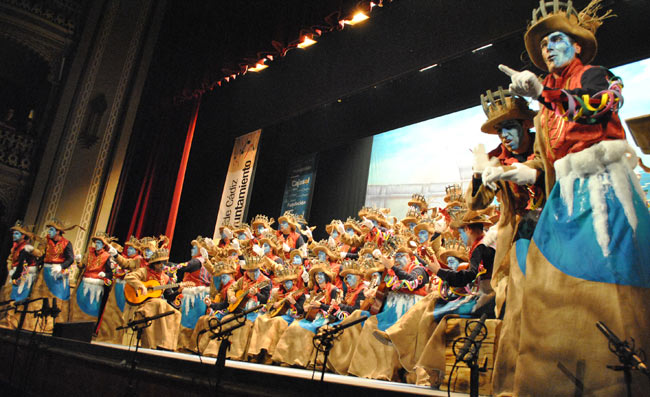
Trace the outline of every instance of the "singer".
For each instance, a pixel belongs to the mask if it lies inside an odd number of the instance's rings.
[[[174,314],[152,322],[151,326],[143,330],[142,339],[142,347],[157,349],[172,350],[176,349],[181,318],[181,313],[174,309],[164,298],[151,298],[138,306],[126,305],[124,313],[125,323],[141,318],[153,316],[173,310]],[[170,278],[163,271],[163,267],[169,258],[169,251],[165,249],[158,249],[152,254],[147,267],[141,268],[126,275],[124,280],[141,294],[145,296],[148,292],[143,282],[156,279],[161,285],[170,284]],[[127,331],[127,335],[133,331]]]

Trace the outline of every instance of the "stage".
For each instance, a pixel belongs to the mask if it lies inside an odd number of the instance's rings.
[[[262,395],[266,396],[345,395],[408,395],[447,396],[447,392],[416,385],[359,378],[326,373],[323,382],[320,381],[321,372],[308,370],[227,360],[220,384],[216,387],[215,358],[180,353],[145,349],[138,349],[136,370],[131,372],[134,348],[125,346],[97,342],[89,343],[21,331],[16,345],[16,331],[0,328],[0,349],[3,359],[1,365],[3,388],[17,394],[38,396],[46,394],[50,396],[89,395],[128,395],[130,379],[134,395],[174,394],[187,396],[202,395]],[[461,393],[451,393],[452,397],[468,396]]]

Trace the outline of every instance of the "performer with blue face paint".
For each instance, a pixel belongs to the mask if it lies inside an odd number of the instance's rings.
[[[276,362],[307,367],[310,359],[313,355],[313,345],[312,340],[315,333],[320,327],[328,323],[331,312],[335,309],[336,300],[340,294],[340,290],[333,285],[332,280],[334,276],[328,263],[315,260],[309,273],[309,298],[304,302],[304,312],[308,315],[312,308],[317,314],[313,320],[304,319],[299,321],[295,321],[288,327],[279,340],[272,358]]]
[[[428,263],[434,260],[437,253],[440,249],[441,241],[441,232],[436,230],[436,224],[434,219],[426,218],[428,219],[423,219],[415,226],[413,231],[417,239],[417,247],[416,251],[419,257],[423,259]]]
[[[69,275],[70,267],[75,260],[72,244],[62,235],[66,232],[73,229],[79,225],[67,226],[61,220],[54,219],[49,221],[45,224],[46,236],[46,245],[43,260],[43,271],[34,285],[32,294],[32,298],[41,297],[50,299],[55,298],[58,300],[57,307],[62,310],[55,320],[61,322],[65,322],[69,321],[70,307],[69,301],[70,297],[70,284]],[[50,318],[42,320],[40,328],[41,332],[51,332],[53,325],[53,320]]]
[[[81,273],[81,280],[72,299],[70,316],[72,321],[98,321],[101,314],[103,297],[112,283],[112,275],[115,264],[112,257],[117,255],[117,250],[110,244],[117,240],[103,232],[99,232],[92,236],[85,260],[85,264],[82,263],[78,264]]]
[[[297,232],[298,227],[298,223],[294,214],[290,211],[286,211],[283,215],[278,218],[279,228],[276,234],[279,243],[282,248],[282,253],[281,257],[285,259],[289,259],[289,254],[292,249],[300,249],[305,243],[302,235]]]
[[[330,246],[326,240],[322,240],[317,243],[312,243],[310,246],[311,251],[315,254],[320,262],[329,263],[333,276],[333,283],[337,288],[345,290],[342,280],[339,275],[341,265],[340,260],[341,256],[336,247]]]
[[[1,301],[8,301],[11,299],[18,302],[28,298],[37,275],[36,257],[41,255],[41,251],[33,247],[32,242],[35,236],[31,230],[20,221],[17,221],[10,229],[12,237],[12,247],[7,262],[9,269],[9,274],[2,290]],[[15,329],[17,326],[20,314],[12,310],[4,313],[0,314],[0,326]],[[33,316],[27,316],[27,321],[23,324],[23,328],[30,330],[34,327],[34,320]],[[31,304],[26,310],[32,310],[35,305]]]
[[[360,247],[364,244],[361,227],[358,221],[352,217],[348,217],[344,223],[337,220],[334,221],[338,236],[338,240],[336,240],[341,259],[349,258],[350,259],[357,259]]]
[[[405,216],[400,222],[407,228],[412,231],[421,219],[422,219],[421,212],[418,207],[409,207]]]
[[[267,232],[274,232],[271,226],[276,221],[272,218],[269,218],[264,215],[258,214],[252,219],[251,223],[251,227],[254,238],[259,241],[263,234]]]
[[[264,259],[258,256],[251,251],[244,252],[244,262],[241,266],[241,270],[245,272],[242,277],[229,287],[227,293],[229,303],[231,304],[237,301],[237,295],[240,291],[244,293],[247,300],[243,308],[244,310],[249,309],[261,304],[267,304],[272,287],[271,280],[260,271],[261,264]],[[230,340],[231,346],[227,356],[231,359],[242,360],[246,359],[247,347],[253,324],[258,316],[260,311],[256,311],[247,315],[245,325],[233,332]],[[218,341],[213,343],[210,343],[206,349],[206,353],[218,348]]]
[[[119,344],[123,344],[124,330],[115,330],[123,324],[123,315],[126,302],[124,296],[124,277],[129,272],[147,265],[139,251],[139,240],[132,235],[129,240],[125,242],[123,251],[113,258],[118,265],[113,271],[113,285],[110,291],[102,314],[97,337],[97,341]]]
[[[142,347],[157,349],[176,350],[178,339],[181,317],[181,313],[168,303],[168,299],[172,293],[171,289],[164,289],[162,297],[149,299],[137,306],[129,304],[125,306],[124,319],[126,323],[135,319],[158,315],[170,311],[174,314],[153,321],[151,326],[143,329],[142,340]],[[146,268],[140,268],[127,274],[124,281],[141,294],[146,295],[148,291],[143,283],[147,281],[155,281],[161,285],[170,284],[172,280],[163,270],[169,259],[169,251],[163,247],[155,251],[151,257]],[[125,339],[131,337],[132,331],[128,330]]]
[[[196,339],[192,337],[199,317],[203,316],[206,312],[207,306],[205,302],[205,298],[209,297],[211,279],[211,275],[208,269],[211,265],[206,247],[207,243],[202,236],[197,236],[191,243],[190,254],[192,259],[180,265],[181,266],[177,272],[177,278],[188,285],[182,287],[180,291],[182,295],[181,304],[181,327],[179,332],[178,349],[195,352],[196,348]]]
[[[305,288],[298,288],[298,275],[292,267],[288,266],[279,268],[276,274],[276,281],[279,287],[272,293],[267,306],[268,310],[264,315],[258,316],[254,323],[248,350],[249,360],[262,363],[271,363],[279,339],[294,320],[303,316],[304,312],[303,305],[306,299]]]
[[[623,395],[627,393],[624,377],[613,371],[598,371],[612,361],[611,353],[598,332],[592,331],[597,320],[612,326],[614,332],[634,339],[637,347],[647,350],[650,346],[650,271],[648,264],[650,253],[650,216],[645,203],[645,196],[633,171],[637,163],[635,149],[628,143],[617,111],[623,103],[622,81],[605,68],[590,65],[599,47],[594,33],[612,11],[601,13],[601,1],[593,1],[579,13],[570,2],[543,2],[533,13],[533,19],[524,36],[527,52],[534,65],[548,73],[541,82],[531,71],[518,72],[502,65],[498,67],[511,78],[511,91],[538,100],[541,109],[536,119],[536,158],[526,163],[545,184],[547,199],[529,244],[525,269],[526,286],[522,294],[521,325],[515,375],[505,392],[514,395],[559,395],[575,385],[567,378],[549,383],[546,374],[556,369],[559,360],[569,369],[583,361],[585,348],[589,351],[589,364],[581,374],[583,381],[582,393],[586,395]],[[635,381],[629,394],[645,394],[645,385]],[[520,170],[517,183],[528,181],[528,170]],[[571,328],[557,325],[571,323]]]
[[[409,208],[415,208],[419,213],[421,217],[429,217],[428,212],[433,209],[434,213],[430,216],[434,218],[436,214],[435,212],[435,208],[429,208],[426,200],[424,196],[420,194],[414,193],[412,197],[407,204],[408,204]]]
[[[274,287],[277,287],[274,273],[276,268],[284,263],[282,259],[277,255],[278,249],[278,242],[275,233],[271,231],[267,231],[257,238],[258,246],[257,255],[263,257],[264,261],[262,262],[261,269],[264,274],[272,280]],[[252,250],[256,250],[255,245]]]

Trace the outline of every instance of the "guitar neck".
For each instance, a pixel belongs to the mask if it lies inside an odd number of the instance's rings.
[[[161,290],[172,288],[173,288],[184,285],[183,281],[178,283],[174,283],[156,286],[151,288],[152,291]]]

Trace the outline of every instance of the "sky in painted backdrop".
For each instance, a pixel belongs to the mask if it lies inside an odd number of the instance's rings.
[[[373,140],[373,144],[368,182],[368,186],[443,183],[447,184],[466,182],[461,180],[460,169],[471,167],[472,159],[471,149],[482,142],[489,151],[500,144],[498,137],[480,132],[480,126],[487,119],[480,105],[471,108],[376,135]],[[612,69],[613,73],[623,79],[624,85],[623,93],[625,102],[619,113],[621,120],[644,115],[650,114],[650,58]],[[623,123],[630,143],[646,165],[650,166],[650,155],[644,155],[635,143],[625,123]],[[642,174],[641,182],[645,191],[650,190],[650,176],[637,167],[636,171]],[[402,206],[390,209],[393,215],[406,213],[406,199]],[[531,108],[538,109],[537,102],[532,102]],[[435,68],[422,73],[435,73]]]

